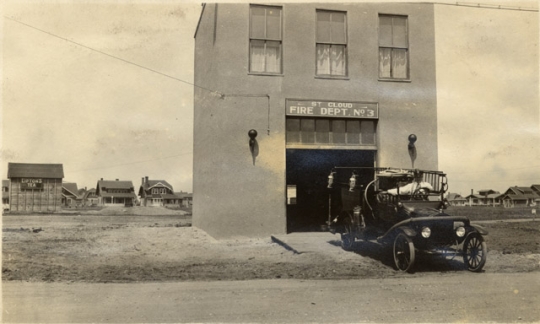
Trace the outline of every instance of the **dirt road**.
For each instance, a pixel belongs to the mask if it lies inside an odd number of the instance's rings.
[[[330,245],[331,253],[294,253],[272,242],[270,238],[254,239],[244,238],[216,241],[204,232],[190,226],[191,218],[177,214],[126,216],[120,211],[113,216],[105,215],[82,216],[74,215],[53,216],[3,215],[2,273],[4,322],[361,322],[527,322],[540,321],[537,304],[540,279],[540,222],[497,222],[485,224],[490,233],[486,238],[488,245],[488,261],[483,273],[475,274],[464,271],[460,260],[418,260],[415,274],[397,272],[392,267],[391,255],[381,246],[375,245],[348,253],[339,247],[339,237],[319,243]]]
[[[42,283],[10,282],[4,283],[4,302],[3,319],[5,323],[89,323],[180,322],[199,323],[220,322],[267,323],[271,322],[294,323],[342,323],[375,322],[398,323],[477,322],[527,323],[540,322],[540,282],[538,273],[502,274],[485,274],[465,273],[433,273],[420,277],[353,280],[261,280],[239,281],[137,283],[118,284],[82,283]]]

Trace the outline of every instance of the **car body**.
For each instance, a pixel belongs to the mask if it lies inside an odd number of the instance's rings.
[[[444,197],[448,187],[446,174],[438,171],[411,169],[335,167],[329,175],[328,187],[330,200],[328,225],[331,231],[341,235],[342,247],[347,250],[352,249],[356,241],[369,241],[391,246],[395,267],[401,271],[412,271],[417,253],[462,255],[466,268],[477,273],[483,269],[487,256],[487,247],[483,237],[489,233],[481,226],[473,225],[467,217],[450,215],[444,212],[448,204]]]

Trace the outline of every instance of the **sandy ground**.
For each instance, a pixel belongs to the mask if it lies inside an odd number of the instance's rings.
[[[191,217],[180,211],[158,210],[152,210],[153,215],[131,216],[119,212],[114,216],[107,216],[105,211],[100,211],[101,215],[57,215],[51,216],[3,215],[2,281],[19,280],[33,282],[137,282],[160,281],[230,280],[290,278],[299,279],[337,279],[397,277],[411,275],[397,272],[392,267],[391,253],[385,248],[375,244],[360,247],[351,253],[337,248],[335,255],[311,253],[296,254],[271,241],[270,237],[261,239],[234,239],[217,241],[202,231],[191,227]],[[540,271],[540,221],[511,223],[497,222],[484,225],[491,232],[486,238],[489,252],[485,271],[493,273],[507,273]],[[436,272],[463,272],[461,258],[452,259],[418,259],[415,276]]]

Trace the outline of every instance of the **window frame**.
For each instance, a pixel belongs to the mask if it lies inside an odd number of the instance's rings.
[[[373,150],[378,150],[378,119],[352,118],[333,118],[319,117],[297,116],[286,116],[286,123],[285,140],[286,148],[291,149],[297,148],[330,149],[350,149]],[[329,120],[328,142],[317,142],[317,120]],[[314,127],[313,134],[314,142],[312,143],[304,142],[302,132],[302,120],[314,120]],[[373,121],[373,143],[362,143],[362,121]],[[287,126],[288,120],[298,120],[298,134],[299,142],[289,142],[287,137],[289,131]],[[350,142],[348,138],[352,133],[347,131],[348,125],[347,121],[358,121],[360,126],[358,134],[359,138],[359,142],[357,143]],[[344,121],[345,131],[341,133],[343,134],[345,141],[342,143],[334,141],[334,121]]]
[[[348,32],[348,18],[347,16],[348,12],[343,10],[317,9],[315,9],[315,61],[315,71],[314,73],[316,78],[343,79],[349,79],[349,64],[348,43],[349,39]],[[330,49],[333,45],[340,46],[344,46],[345,75],[332,74],[331,70],[329,74],[319,74],[317,69],[318,53],[318,49],[319,45],[330,45]],[[319,27],[318,12],[339,13],[344,14],[344,32],[345,40],[343,43],[330,41],[330,42],[319,41],[317,38]]]
[[[378,15],[378,53],[377,51],[378,59],[378,77],[379,81],[393,81],[398,82],[402,81],[406,82],[410,82],[411,78],[410,63],[410,47],[409,34],[410,36],[409,27],[409,15],[380,13]],[[406,45],[405,47],[395,46],[381,46],[381,17],[392,18],[404,18],[406,23],[405,26],[405,37]],[[392,53],[394,49],[405,50],[406,52],[406,78],[394,77],[392,69],[393,65]],[[382,48],[386,49],[390,49],[390,77],[386,77],[381,75],[381,57],[380,53]],[[392,23],[391,30],[393,34],[394,28],[394,24],[392,19]]]
[[[249,36],[248,49],[248,74],[259,75],[264,75],[279,76],[283,75],[283,10],[283,6],[253,4],[249,4],[249,23],[248,32]],[[256,71],[252,71],[252,41],[260,41],[264,42],[265,50],[265,71],[266,69],[266,47],[267,42],[279,42],[279,53],[280,57],[279,64],[279,72]],[[255,8],[265,8],[265,33],[266,35],[266,20],[267,16],[266,13],[266,9],[273,8],[280,11],[280,16],[279,29],[280,33],[279,38],[269,38],[265,35],[265,38],[253,37],[252,32],[253,28],[252,27],[253,20],[252,9]]]

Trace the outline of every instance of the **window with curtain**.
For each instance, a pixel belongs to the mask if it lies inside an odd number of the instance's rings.
[[[286,143],[288,144],[346,146],[357,145],[357,146],[366,145],[376,145],[376,120],[364,119],[315,118],[293,117],[287,117],[286,122]]]
[[[317,10],[316,41],[316,74],[319,76],[347,76],[347,32],[346,13],[342,12],[321,10]]]
[[[409,79],[409,67],[408,22],[408,18],[405,16],[379,15],[379,77],[383,79]]]
[[[281,7],[252,5],[250,9],[250,72],[262,73],[281,74],[282,64],[281,60],[282,54],[282,11]]]

